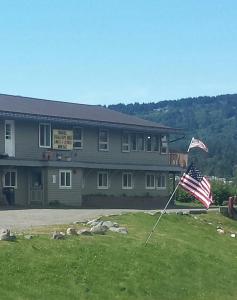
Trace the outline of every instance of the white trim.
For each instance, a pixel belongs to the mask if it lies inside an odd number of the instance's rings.
[[[72,171],[67,169],[63,169],[59,170],[59,188],[62,189],[71,189],[72,187]],[[69,173],[70,175],[70,186],[67,186],[66,183],[66,173]],[[62,185],[61,182],[61,174],[64,173],[65,175],[65,185]]]
[[[161,174],[157,174],[156,179],[157,177],[156,184],[156,189],[161,190],[165,190],[167,187],[167,174],[163,173],[159,173]],[[158,177],[160,176],[164,178],[164,180],[165,186],[158,186]]]
[[[123,172],[122,175],[122,189],[130,190],[134,188],[134,184],[133,173],[131,172]],[[124,175],[131,176],[131,186],[124,186]]]
[[[17,189],[17,170],[15,169],[7,169],[9,170],[4,170],[3,175],[3,187],[11,187],[15,189]],[[5,177],[6,173],[9,173],[7,172],[14,173],[15,173],[15,186],[10,185],[6,186],[5,181]],[[11,182],[11,179],[10,180]]]
[[[39,147],[42,148],[51,148],[51,144],[52,144],[51,140],[52,138],[51,127],[51,123],[39,123]],[[49,126],[50,130],[50,145],[49,146],[41,145],[40,140],[40,128],[41,124],[43,126]],[[45,135],[45,132],[44,133]]]
[[[156,175],[153,173],[146,173],[145,176],[145,188],[150,190],[154,190],[156,187]],[[154,178],[154,186],[152,186],[148,187],[147,184],[147,176],[153,176]]]
[[[83,129],[84,128],[75,126],[74,128],[73,126],[73,149],[83,149],[83,142],[84,134]],[[75,129],[80,129],[81,131],[81,140],[74,139],[74,129],[77,130]],[[81,143],[81,147],[74,147],[74,142],[79,142]]]
[[[108,171],[98,171],[97,174],[97,189],[109,189],[109,178]],[[105,186],[99,186],[99,176],[102,175],[106,175],[107,177],[107,185]],[[103,182],[103,179],[102,180]]]
[[[5,120],[4,133],[5,149],[5,153],[9,155],[9,157],[15,157],[15,121],[13,120]],[[10,138],[6,139],[6,126],[9,125],[10,125]]]
[[[101,151],[105,152],[109,151],[109,130],[107,129],[99,129],[98,143],[98,147],[99,151]],[[107,136],[107,140],[106,142],[102,141],[100,141],[100,133],[104,131],[105,133],[106,131]],[[101,145],[107,145],[107,148],[105,149],[101,149],[100,146]]]
[[[121,151],[125,153],[131,152],[130,151],[130,134],[127,132],[123,132],[121,136]],[[128,137],[128,141],[127,143],[123,142],[123,138],[126,134]],[[124,150],[123,148],[124,146],[129,148],[127,149],[129,150]]]

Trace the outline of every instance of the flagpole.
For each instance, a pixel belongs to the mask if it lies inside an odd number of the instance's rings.
[[[160,215],[158,219],[153,227],[153,228],[150,233],[146,240],[145,245],[146,246],[153,233],[159,222],[161,218],[165,212],[168,206],[176,191],[180,183],[180,181],[175,188],[173,192],[165,206]]]

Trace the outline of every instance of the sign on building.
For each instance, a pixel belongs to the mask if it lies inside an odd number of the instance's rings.
[[[62,130],[54,129],[53,132],[53,149],[64,150],[72,150],[73,148],[73,131],[71,130]]]

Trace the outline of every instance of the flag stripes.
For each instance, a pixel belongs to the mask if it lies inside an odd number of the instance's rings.
[[[212,203],[212,199],[211,186],[208,180],[203,176],[201,174],[192,164],[188,169],[186,173],[184,173],[180,180],[180,184],[187,192],[191,194],[198,200],[207,208],[209,208],[210,204]]]

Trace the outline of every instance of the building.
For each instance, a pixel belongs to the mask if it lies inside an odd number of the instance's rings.
[[[45,207],[62,204],[67,206],[88,207],[160,207],[168,197],[170,193],[169,176],[181,173],[181,168],[177,162],[180,157],[169,153],[169,134],[181,135],[181,130],[168,127],[110,110],[104,107],[22,97],[1,94],[0,99],[0,199],[2,204],[10,203],[19,206],[40,206]]]

